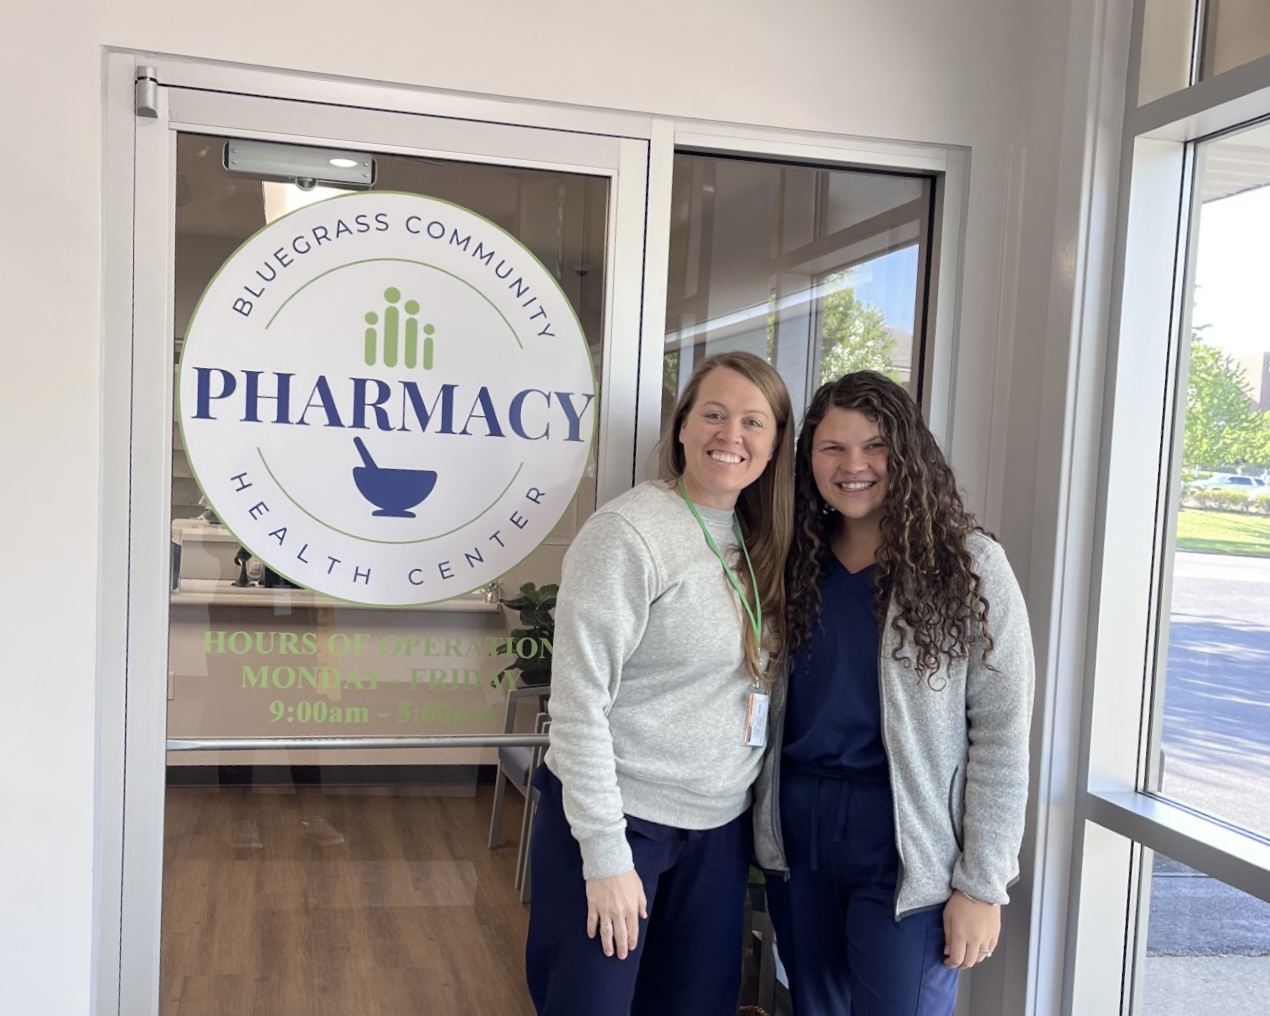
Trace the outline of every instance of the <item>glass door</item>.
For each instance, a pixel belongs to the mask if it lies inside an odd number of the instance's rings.
[[[640,141],[167,89],[156,121],[138,128],[132,534],[122,1012],[193,1013],[532,1013],[523,978],[528,827],[527,773],[537,760],[550,696],[551,591],[572,535],[597,504],[630,486],[634,472],[634,416],[646,152]]]

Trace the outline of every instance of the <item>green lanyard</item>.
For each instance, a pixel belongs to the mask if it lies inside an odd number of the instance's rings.
[[[734,531],[744,556],[751,579],[751,585],[754,595],[754,607],[752,608],[733,570],[729,565],[697,509],[687,494],[681,477],[677,483],[677,489],[698,523],[708,545],[718,559],[730,583],[736,592],[754,631],[756,645],[762,646],[762,608],[757,589],[757,582],[745,542],[735,517],[733,523]]]

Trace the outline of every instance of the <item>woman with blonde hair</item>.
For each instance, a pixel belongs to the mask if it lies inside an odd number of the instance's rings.
[[[765,869],[777,945],[788,973],[795,1016],[949,1016],[955,1004],[958,973],[988,959],[996,948],[1009,885],[1016,879],[1028,788],[1028,746],[1034,678],[1033,652],[1025,603],[1001,546],[965,510],[950,467],[906,390],[881,374],[864,370],[821,387],[809,406],[797,446],[795,536],[788,563],[788,681],[778,685],[773,706],[773,748],[760,781],[755,808],[756,853]]]
[[[643,483],[600,508],[582,527],[565,558],[557,608],[550,706],[550,746],[535,781],[541,792],[531,858],[533,896],[526,956],[527,982],[539,1016],[734,1016],[740,981],[743,903],[751,854],[749,795],[762,763],[770,661],[781,652],[785,613],[783,576],[792,516],[793,442],[790,400],[779,375],[762,359],[744,352],[708,357],[693,373],[661,438],[662,480]]]

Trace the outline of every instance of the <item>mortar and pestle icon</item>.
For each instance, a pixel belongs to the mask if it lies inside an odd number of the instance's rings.
[[[353,439],[364,465],[353,468],[353,478],[360,493],[379,509],[372,512],[373,516],[408,518],[416,517],[410,509],[418,505],[431,494],[437,479],[437,473],[431,470],[386,468],[377,466],[363,440],[357,435]]]

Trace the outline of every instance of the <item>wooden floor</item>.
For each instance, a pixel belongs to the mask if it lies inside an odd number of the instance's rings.
[[[514,791],[507,792],[500,848],[487,848],[492,787],[460,788],[286,788],[285,792],[245,788],[170,788],[167,792],[160,991],[162,1016],[529,1016],[533,1009],[524,986],[523,952],[528,913],[513,885],[522,798]],[[304,823],[320,815],[344,836],[344,843],[323,846],[306,833]],[[235,847],[233,838],[245,820],[256,821],[260,848]]]

